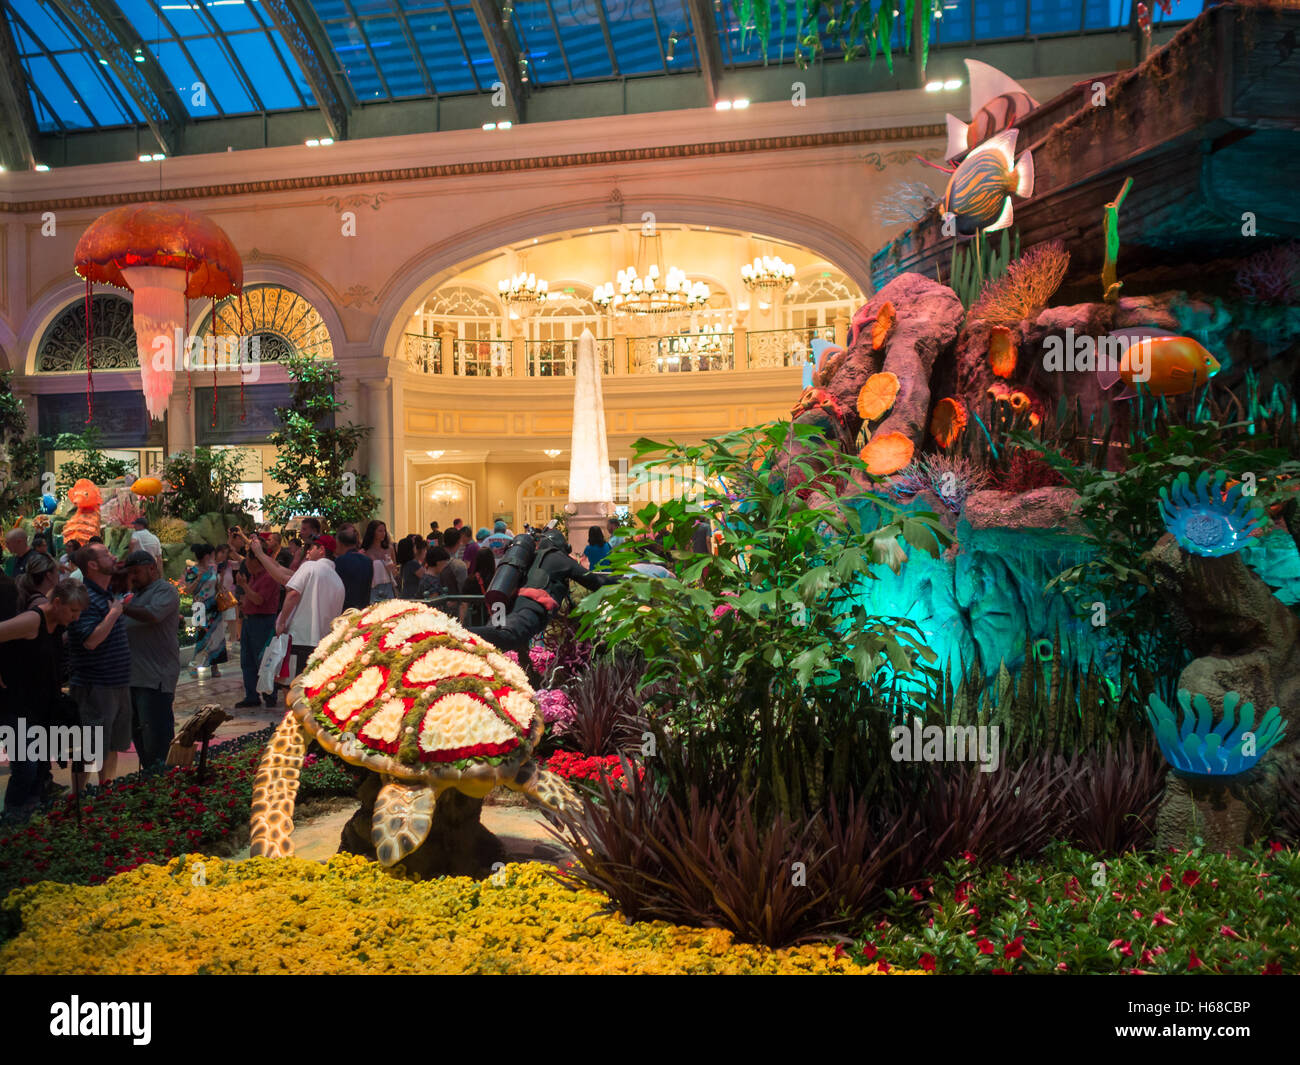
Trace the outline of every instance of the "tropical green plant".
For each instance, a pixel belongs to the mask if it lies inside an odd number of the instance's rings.
[[[1019,230],[1003,229],[996,248],[986,236],[977,235],[975,240],[966,244],[954,241],[951,258],[949,285],[961,301],[964,309],[969,310],[988,285],[1002,278],[1011,263],[1020,257]]]
[[[56,471],[56,491],[59,496],[64,496],[69,488],[79,479],[87,479],[102,488],[117,478],[133,477],[138,473],[136,464],[127,460],[111,458],[104,454],[104,448],[97,427],[91,426],[79,433],[63,432],[45,445],[50,450],[72,452],[72,456],[60,463]]]
[[[932,0],[839,0],[794,0],[793,6],[785,0],[738,0],[737,10],[746,40],[756,35],[765,58],[774,29],[776,38],[783,38],[791,5],[796,33],[795,56],[797,65],[804,66],[827,48],[842,50],[845,60],[867,56],[873,63],[877,54],[883,55],[891,72],[894,49],[907,54],[915,44],[919,46],[921,71],[927,66],[930,41]],[[896,29],[900,23],[905,29],[901,45],[895,45]]]
[[[167,513],[188,522],[195,522],[206,514],[242,513],[244,501],[239,493],[246,452],[241,449],[217,449],[196,446],[192,452],[179,452],[168,459],[163,470],[163,479],[173,487],[164,497],[164,505]]]
[[[643,507],[637,517],[677,564],[676,576],[661,579],[632,574],[586,597],[577,608],[585,637],[602,639],[612,649],[628,644],[643,653],[646,726],[662,744],[684,745],[691,753],[669,785],[685,803],[689,789],[722,765],[735,789],[753,793],[760,817],[821,809],[828,799],[862,791],[888,750],[889,709],[900,676],[925,674],[934,658],[917,627],[907,620],[869,615],[855,594],[859,582],[871,579],[871,564],[898,557],[900,539],[935,555],[952,540],[933,514],[908,513],[876,497],[866,506],[847,505],[842,498],[855,477],[866,477],[864,464],[825,442],[814,427],[775,422],[690,446],[639,440],[633,448],[647,471],[693,469],[698,475],[698,493]],[[716,527],[716,556],[691,553],[696,526],[708,520]],[[632,538],[610,556],[615,572],[640,558],[638,541]],[[812,482],[829,501],[819,507],[803,503]],[[781,453],[788,463],[784,474],[770,461]]]
[[[363,522],[376,514],[380,503],[369,478],[348,468],[372,428],[347,422],[339,425],[337,415],[349,406],[335,398],[335,388],[341,376],[337,366],[329,360],[297,355],[282,363],[295,386],[291,405],[276,410],[283,426],[268,438],[277,448],[277,458],[269,473],[285,488],[265,498],[264,509],[270,521],[284,522],[298,515],[318,515],[332,528],[344,522]]]
[[[0,376],[0,520],[7,529],[15,517],[34,510],[40,498],[39,476],[41,471],[42,451],[39,440],[29,434],[27,416],[22,402],[14,393],[11,386],[13,371],[4,371]]]

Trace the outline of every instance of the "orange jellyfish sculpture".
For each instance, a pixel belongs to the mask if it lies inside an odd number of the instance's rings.
[[[148,411],[153,419],[161,419],[172,389],[173,371],[182,361],[188,336],[188,299],[220,299],[242,293],[242,261],[225,232],[203,214],[178,205],[149,203],[119,207],[102,215],[85,230],[75,250],[75,273],[86,281],[88,399],[94,403],[90,343],[90,288],[93,281],[131,290],[142,385]],[[174,338],[182,338],[179,350]]]

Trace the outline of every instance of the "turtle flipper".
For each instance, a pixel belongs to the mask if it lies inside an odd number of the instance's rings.
[[[582,811],[582,801],[560,775],[540,767],[536,761],[529,761],[522,767],[514,780],[507,783],[508,787],[521,793],[545,807],[559,812]]]
[[[420,846],[429,834],[437,795],[435,789],[425,784],[404,784],[389,780],[380,790],[374,804],[371,835],[380,864],[386,867],[393,866]]]
[[[266,747],[255,777],[252,795],[250,826],[250,856],[285,857],[293,854],[291,839],[293,828],[292,818],[301,769],[307,746],[307,735],[293,714],[289,713],[284,718]]]

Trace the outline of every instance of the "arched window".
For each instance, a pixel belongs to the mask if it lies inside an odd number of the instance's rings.
[[[214,316],[211,312],[203,318],[195,335],[203,338],[214,332],[217,336],[245,336],[258,338],[258,361],[275,362],[295,353],[332,359],[332,341],[321,315],[307,299],[289,289],[273,285],[257,285],[246,288],[239,300],[232,298],[217,302]]]
[[[518,513],[519,529],[524,524],[530,524],[535,527],[543,526],[557,515],[562,515],[568,499],[569,485],[569,471],[556,469],[532,475],[519,486],[518,493],[519,506]]]
[[[500,339],[502,326],[505,316],[501,303],[495,296],[466,285],[449,285],[435,291],[416,314],[413,323],[421,335],[432,336],[438,326],[450,326],[457,339],[482,341]]]
[[[94,370],[129,370],[138,368],[137,340],[133,322],[133,308],[130,300],[114,294],[96,294],[91,299],[91,347]],[[86,372],[86,321],[84,300],[79,299],[67,307],[51,322],[38,346],[35,363],[36,373]]]
[[[809,272],[800,277],[785,295],[782,307],[786,320],[785,327],[794,329],[833,326],[835,317],[842,315],[850,317],[866,299],[852,281],[838,271],[822,269]]]

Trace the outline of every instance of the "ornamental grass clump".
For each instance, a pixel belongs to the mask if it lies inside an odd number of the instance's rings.
[[[563,745],[589,756],[614,756],[640,749],[644,728],[641,699],[637,690],[644,668],[636,658],[620,657],[594,659],[585,673],[571,685],[570,705],[572,710],[563,728]]]

